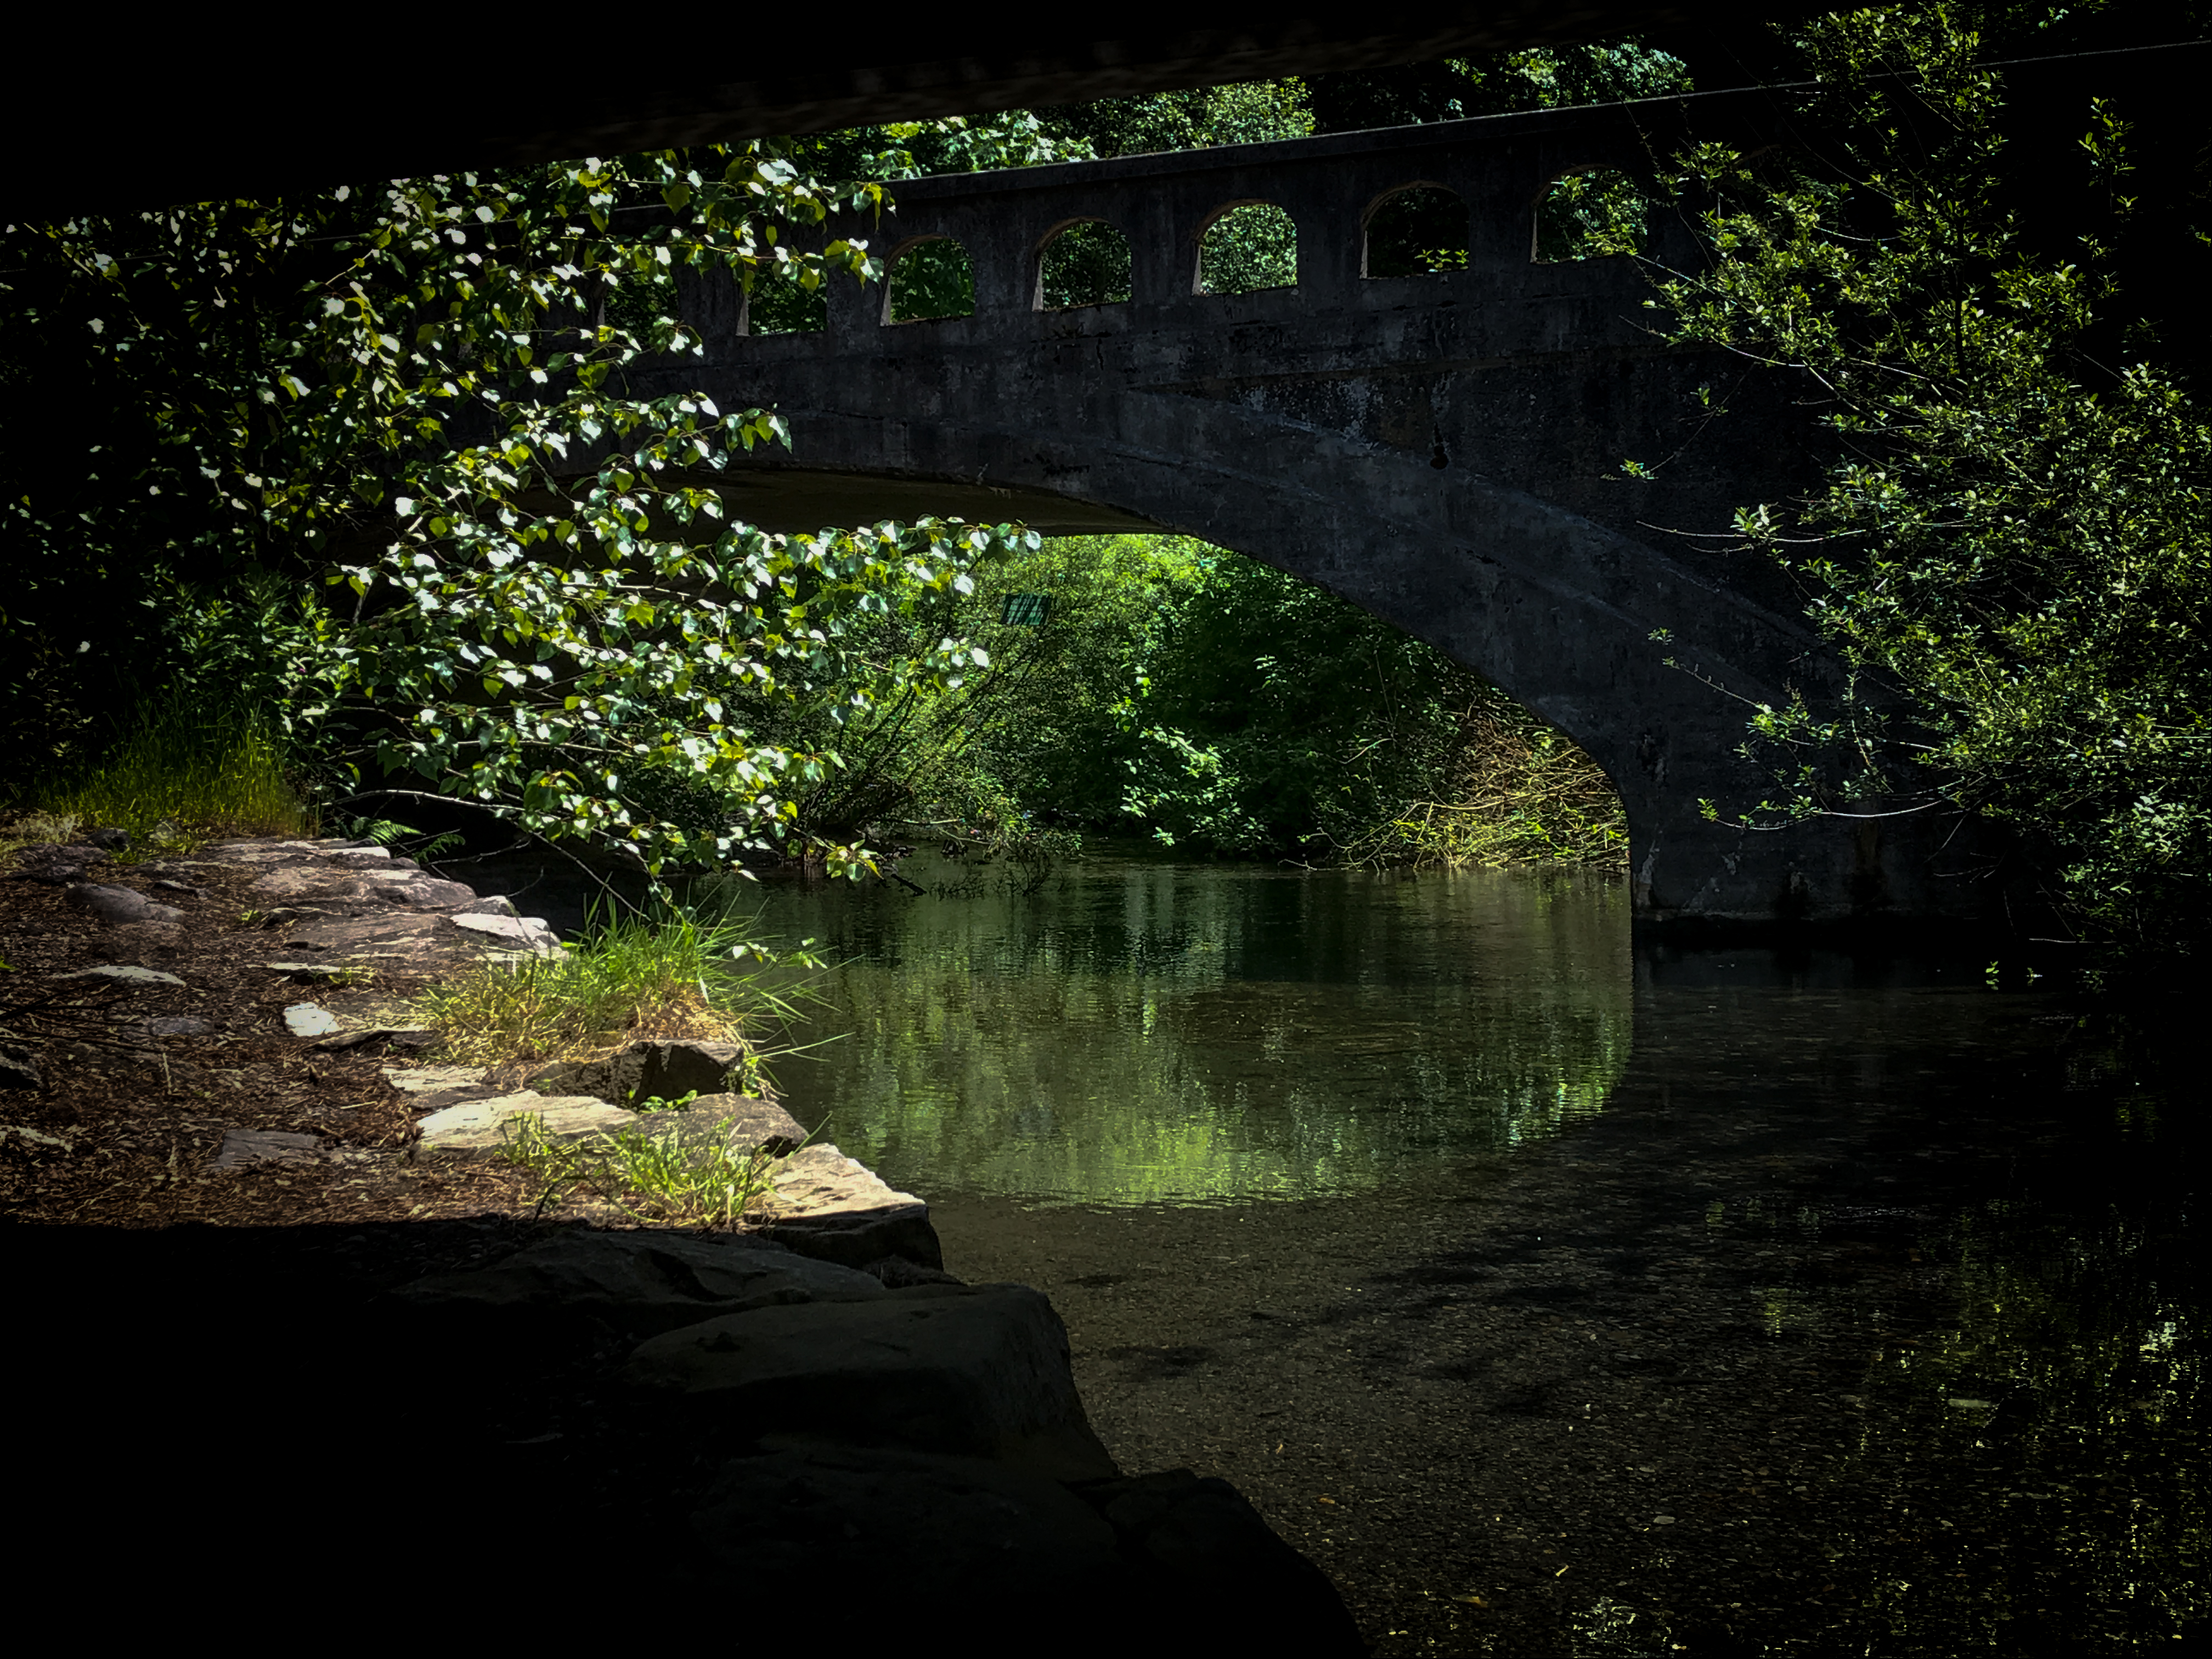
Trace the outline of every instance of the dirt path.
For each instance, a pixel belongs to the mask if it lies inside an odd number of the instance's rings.
[[[159,1228],[191,1222],[265,1225],[359,1223],[514,1212],[525,1196],[510,1174],[485,1165],[433,1166],[411,1158],[415,1115],[381,1072],[413,1058],[408,1038],[303,1040],[287,1027],[285,1009],[309,1003],[334,1012],[354,1035],[404,1020],[404,1003],[434,978],[475,959],[477,950],[440,912],[396,905],[343,865],[307,854],[278,863],[243,861],[240,854],[279,844],[269,842],[215,848],[185,860],[94,866],[90,879],[181,909],[181,921],[109,923],[70,903],[64,887],[0,877],[0,1017],[10,1043],[32,1056],[45,1086],[0,1091],[0,1214],[27,1221]],[[62,977],[113,967],[149,970],[152,977]],[[394,937],[331,943],[344,930]]]

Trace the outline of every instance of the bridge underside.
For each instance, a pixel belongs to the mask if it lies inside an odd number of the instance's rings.
[[[1161,532],[1162,526],[1121,509],[1030,488],[968,483],[954,481],[791,466],[748,468],[713,480],[734,516],[772,533],[805,533],[829,526],[895,521],[908,523],[924,517],[956,518],[975,523],[1018,522],[1043,535],[1054,537]]]

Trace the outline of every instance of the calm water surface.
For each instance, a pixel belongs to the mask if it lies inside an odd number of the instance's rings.
[[[1024,896],[995,871],[916,860],[903,872],[920,886],[747,888],[739,901],[784,938],[815,937],[838,962],[807,1037],[849,1034],[781,1073],[796,1115],[932,1206],[956,1272],[1039,1284],[1065,1315],[1092,1417],[1126,1468],[1190,1465],[1226,1475],[1335,1578],[1379,1651],[1587,1656],[2137,1652],[2206,1635],[2201,1390],[2204,1326],[2197,1082],[2037,994],[1989,988],[1984,963],[1635,947],[1621,888],[1601,878],[1473,873],[1407,879],[1091,858]]]
[[[906,867],[923,895],[885,884],[769,888],[761,925],[783,938],[819,937],[838,963],[804,1040],[836,1036],[815,1058],[785,1062],[778,1074],[794,1113],[897,1183],[923,1194],[984,1193],[1050,1203],[1206,1202],[1361,1193],[1433,1165],[1439,1154],[1502,1149],[1547,1138],[1602,1109],[1632,1049],[1628,918],[1622,888],[1602,878],[1443,875],[1417,879],[1093,857],[1025,896],[995,872],[919,859]]]

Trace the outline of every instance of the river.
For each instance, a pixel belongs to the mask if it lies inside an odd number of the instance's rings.
[[[1995,988],[1983,962],[1637,946],[1618,883],[1571,873],[1327,873],[1096,855],[1022,894],[1002,867],[917,858],[896,884],[732,886],[729,902],[787,941],[813,937],[835,962],[798,1041],[823,1045],[778,1066],[787,1102],[804,1122],[928,1202],[956,1273],[1036,1284],[1063,1312],[1094,1422],[1125,1468],[1188,1467],[1228,1477],[1335,1579],[1378,1651],[1545,1655],[2099,1653],[2203,1633],[2205,1529],[2198,1390],[2203,1332],[2193,1108],[2128,1051],[2039,988]]]

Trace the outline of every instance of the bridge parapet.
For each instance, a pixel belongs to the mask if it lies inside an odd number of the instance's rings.
[[[788,338],[783,352],[960,349],[981,337],[1000,343],[1165,325],[1212,329],[1249,320],[1291,320],[1328,313],[1508,302],[1535,297],[1622,299],[1642,293],[1627,260],[1539,262],[1534,258],[1536,212],[1554,179],[1600,168],[1626,174],[1663,205],[1657,173],[1693,128],[1704,136],[1756,133],[1768,112],[1765,100],[1732,94],[1487,118],[1336,136],[904,181],[894,188],[895,210],[873,220],[848,215],[833,222],[830,234],[862,240],[887,260],[933,237],[957,241],[974,264],[973,316],[891,323],[886,288],[838,283],[830,295],[829,336],[750,336],[746,352]],[[1364,271],[1369,221],[1392,196],[1419,185],[1449,190],[1468,206],[1470,230],[1465,269],[1421,276],[1370,276]],[[1289,214],[1297,234],[1297,285],[1239,295],[1206,294],[1199,283],[1201,237],[1224,210],[1249,203],[1270,203]],[[1123,234],[1132,252],[1131,297],[1126,301],[1054,310],[1042,303],[1039,270],[1048,244],[1071,223],[1101,221]],[[1677,213],[1654,211],[1649,252],[1671,265],[1696,259],[1696,242]],[[719,329],[725,350],[749,330],[735,318]],[[896,345],[876,337],[881,328],[901,332]]]

